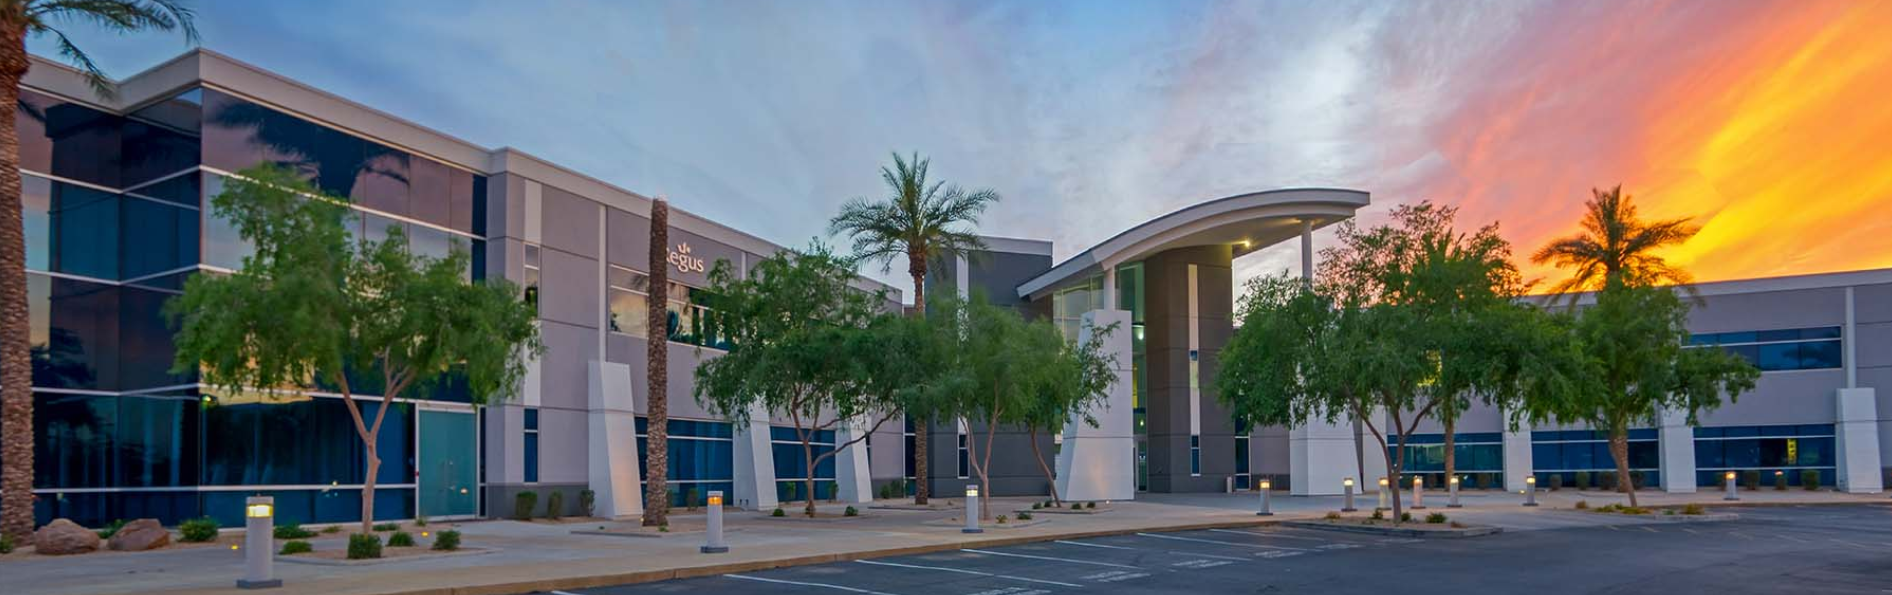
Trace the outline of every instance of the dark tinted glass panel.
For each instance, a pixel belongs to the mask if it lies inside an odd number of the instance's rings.
[[[1756,366],[1765,371],[1796,369],[1799,365],[1798,344],[1794,343],[1777,343],[1758,345],[1758,358],[1755,362]]]
[[[1771,330],[1758,331],[1755,333],[1757,341],[1767,342],[1776,341],[1790,341],[1800,339],[1800,329],[1777,329]]]
[[[130,190],[127,193],[187,206],[198,207],[202,202],[201,173],[187,173]]]
[[[230,269],[240,269],[244,258],[254,253],[253,243],[242,238],[233,223],[215,213],[213,209],[206,208],[202,212],[203,217],[202,262],[208,265]],[[223,187],[223,176],[206,173],[204,177],[204,196],[213,197],[221,194]],[[205,200],[206,205],[211,201]]]
[[[285,490],[253,492],[206,492],[202,494],[203,513],[216,519],[224,527],[241,527],[244,520],[242,516],[245,500],[249,495],[268,495],[275,499],[275,519],[278,524],[297,523],[341,523],[358,521],[361,513],[361,490],[357,489]],[[412,518],[414,491],[406,488],[376,489],[374,517],[377,522]]]
[[[403,233],[407,232],[407,225],[397,220],[382,216],[369,213],[361,213],[360,217],[362,221],[363,229],[362,237],[366,242],[378,243],[386,241],[389,235],[390,229],[399,229]]]
[[[48,216],[51,235],[50,268],[54,271],[103,279],[118,279],[119,196],[113,194],[65,183],[52,182]]]
[[[198,399],[194,397],[159,397],[123,396],[118,398],[118,473],[120,486],[161,487],[196,485],[198,480],[199,432]]]
[[[33,412],[34,428],[38,438],[34,442],[34,484],[36,488],[112,487],[113,483],[114,443],[117,421],[117,397],[61,394],[36,394]]]
[[[411,158],[408,163],[409,185],[408,215],[419,220],[444,226],[451,226],[451,186],[448,166],[432,160],[423,158]]]
[[[535,432],[525,433],[523,443],[524,481],[528,483],[535,483],[539,481],[539,435]]]
[[[22,219],[25,247],[26,269],[31,270],[47,271],[51,268],[52,242],[52,227],[51,210],[52,182],[46,178],[29,175],[22,175]]]
[[[487,233],[486,211],[487,207],[486,187],[488,179],[484,176],[468,174],[472,178],[470,227],[469,231],[476,235],[484,237]],[[461,211],[456,208],[454,222],[452,226],[456,229],[462,229],[458,226],[464,223],[459,215]],[[455,180],[456,185],[455,196],[460,196],[457,189],[458,179]]]
[[[124,235],[121,250],[121,277],[134,278],[195,265],[198,261],[200,212],[143,199],[127,198],[122,201]]]
[[[29,274],[27,278],[31,353],[34,386],[57,388],[112,390],[117,389],[117,366],[112,358],[118,351],[118,289],[109,285]]]
[[[27,170],[114,188],[120,188],[122,118],[95,109],[23,89],[16,108],[21,168]]]
[[[201,153],[201,90],[190,90],[171,99],[156,103],[136,111],[123,123],[123,183],[128,186],[175,173],[198,164]]]
[[[539,410],[529,408],[524,411],[523,420],[523,426],[525,430],[535,430],[539,429]]]
[[[443,231],[416,224],[408,225],[410,236],[410,250],[413,254],[425,256],[437,259],[444,259],[449,255],[455,236]],[[465,250],[465,242],[461,241],[461,249]]]
[[[196,374],[172,374],[170,370],[176,353],[173,332],[163,314],[163,305],[176,294],[133,287],[120,287],[119,292],[118,339],[118,383],[122,391],[172,386],[194,382]]]
[[[196,492],[163,491],[159,492],[61,493],[41,495],[34,500],[35,522],[42,525],[58,518],[65,518],[86,527],[101,527],[115,520],[145,518],[155,518],[163,525],[173,526],[185,520],[201,516],[200,494]]]
[[[1815,369],[1838,368],[1843,365],[1841,341],[1816,341],[1799,344],[1799,369]]]
[[[476,200],[475,195],[476,189],[475,174],[454,168],[447,168],[448,180],[448,190],[446,194],[446,203],[447,217],[444,224],[453,229],[469,232],[476,232],[475,223]],[[483,191],[483,183],[479,183],[477,190]]]
[[[1726,344],[1731,343],[1742,343],[1753,342],[1757,340],[1758,333],[1751,331],[1746,331],[1742,332],[1732,332],[1720,333],[1718,336],[1718,343]]]
[[[264,400],[247,396],[237,399],[220,399],[204,409],[204,484],[209,485],[298,485],[359,484],[366,478],[365,450],[344,404],[339,399],[311,398],[296,400]],[[384,483],[404,483],[412,479],[411,422],[408,407],[391,407],[378,438],[382,467],[377,479]],[[362,416],[371,423],[377,411],[377,403],[362,403]]]
[[[1800,338],[1805,339],[1834,339],[1841,338],[1841,327],[1820,327],[1801,329]]]
[[[389,152],[379,146],[372,154],[366,141],[260,105],[208,89],[205,94],[203,130],[204,160],[207,165],[235,172],[262,163],[276,163],[292,169],[324,191],[338,196],[354,197],[356,184],[371,160]],[[405,186],[405,166],[401,163],[400,186]]]
[[[369,152],[353,186],[352,196],[357,204],[384,212],[404,216],[409,215],[410,174],[409,161],[417,161],[405,153],[386,149],[372,143],[361,141],[364,150]]]

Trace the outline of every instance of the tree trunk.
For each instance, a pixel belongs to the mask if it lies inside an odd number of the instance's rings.
[[[930,482],[928,466],[929,450],[928,444],[929,420],[923,417],[916,417],[911,421],[914,425],[914,457],[915,505],[927,505],[930,493]],[[910,274],[913,282],[914,300],[914,316],[923,316],[925,307],[924,294],[924,280],[926,265],[923,257],[917,259],[910,257]]]
[[[1443,423],[1444,437],[1444,480],[1449,484],[1451,478],[1455,476],[1455,419],[1444,419]]]
[[[367,473],[364,483],[361,500],[361,519],[360,533],[371,535],[374,521],[374,495],[377,483],[377,476],[381,461],[378,456],[377,438],[371,435],[367,440]]]
[[[1628,495],[1629,505],[1633,507],[1638,506],[1636,494],[1631,480],[1627,462],[1627,431],[1625,422],[1618,421],[1613,423],[1610,429],[1609,447],[1616,466],[1618,489],[1622,491]]]
[[[816,458],[811,444],[804,437],[804,451],[806,462],[806,475],[804,480],[805,490],[805,515],[811,518],[815,517],[817,513],[815,488],[816,484]]]
[[[33,399],[31,384],[30,332],[22,216],[22,195],[17,124],[13,113],[0,118],[0,458],[5,464],[0,470],[0,534],[12,537],[15,543],[30,543],[34,526],[33,503],[34,454]],[[24,46],[23,12],[25,3],[11,3],[3,10],[14,13],[0,19],[0,105],[17,106],[20,82],[30,65]]]
[[[667,480],[667,373],[668,321],[667,312],[668,290],[668,209],[666,200],[652,200],[647,302],[647,440],[645,468],[647,472],[642,526],[666,526],[670,502]]]
[[[1029,432],[1029,439],[1035,459],[1045,475],[1047,479],[1050,498],[1054,504],[1060,504],[1061,500],[1055,484],[1055,474],[1045,461],[1040,448],[1036,440],[1039,431],[1036,427],[1032,427]]]
[[[1403,460],[1405,456],[1404,446],[1409,432],[1402,431],[1397,442],[1397,455],[1388,459],[1387,468],[1387,488],[1389,492],[1389,501],[1392,513],[1391,518],[1392,522],[1396,524],[1400,523],[1403,510],[1400,489],[1401,484],[1400,475],[1403,468]]]

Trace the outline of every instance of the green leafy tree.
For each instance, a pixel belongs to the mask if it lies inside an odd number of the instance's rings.
[[[29,320],[17,118],[0,118],[0,462],[0,534],[24,541],[33,533],[33,442],[32,351]],[[180,31],[189,44],[198,41],[191,10],[174,0],[0,0],[0,105],[14,106],[29,119],[44,117],[20,102],[20,85],[31,64],[25,44],[28,37],[51,36],[62,58],[79,68],[99,98],[113,97],[114,87],[86,52],[73,43],[58,26],[79,23],[122,34],[150,31]]]
[[[830,232],[851,238],[856,257],[882,261],[884,270],[891,267],[894,258],[905,255],[913,285],[914,310],[917,316],[926,312],[925,279],[930,261],[961,256],[984,245],[971,227],[990,204],[1000,200],[999,194],[989,189],[966,191],[955,185],[927,180],[930,162],[915,153],[910,160],[893,153],[893,168],[882,167],[881,176],[891,194],[878,201],[859,197],[848,201],[830,223]],[[927,461],[929,425],[928,419],[939,412],[916,408],[907,412],[914,416],[916,503],[926,504],[930,490]]]
[[[1628,285],[1615,279],[1596,295],[1596,303],[1576,317],[1573,342],[1583,353],[1580,390],[1553,391],[1546,398],[1526,399],[1526,413],[1535,423],[1582,422],[1608,433],[1610,454],[1616,469],[1616,486],[1628,495],[1631,507],[1638,505],[1628,464],[1628,429],[1633,425],[1656,424],[1663,410],[1685,413],[1689,425],[1696,425],[1698,413],[1718,408],[1724,396],[1731,401],[1754,387],[1760,371],[1740,356],[1712,347],[1686,348],[1688,305],[1671,288]]]
[[[1669,284],[1687,286],[1692,277],[1684,270],[1672,266],[1653,253],[1662,248],[1683,243],[1700,231],[1699,227],[1691,224],[1687,218],[1647,222],[1641,218],[1631,196],[1623,194],[1619,185],[1607,191],[1593,188],[1593,198],[1585,203],[1586,211],[1578,233],[1551,241],[1532,255],[1533,263],[1552,265],[1570,270],[1570,277],[1553,287],[1552,295],[1574,298],[1575,293],[1602,289],[1611,278],[1621,278],[1629,285],[1648,285]]]
[[[1078,421],[1097,428],[1098,422],[1090,411],[1102,401],[1116,380],[1116,356],[1103,352],[1104,340],[1119,329],[1113,325],[1095,330],[1092,340],[1087,342],[1060,341],[1056,348],[1056,355],[1046,364],[1037,387],[1037,398],[1027,402],[1028,407],[1015,417],[1027,428],[1034,457],[1046,479],[1052,502],[1062,502],[1056,487],[1054,469],[1047,461],[1039,445],[1038,437],[1041,433],[1055,436],[1063,433],[1067,424]]]
[[[806,515],[815,516],[817,466],[900,415],[903,390],[894,379],[915,369],[883,348],[907,345],[912,325],[875,324],[880,317],[883,295],[854,288],[855,263],[818,244],[801,254],[784,251],[760,261],[744,276],[726,261],[719,261],[710,273],[711,307],[719,312],[723,334],[739,347],[696,368],[695,399],[737,424],[747,423],[753,404],[791,421],[803,452],[808,477],[802,478]],[[819,452],[814,443],[819,433],[854,425],[866,430]]]
[[[325,195],[288,170],[272,165],[248,169],[227,180],[224,191],[210,200],[215,213],[232,222],[255,251],[234,274],[197,274],[186,283],[183,294],[167,303],[164,312],[179,329],[174,372],[200,371],[204,383],[229,398],[270,399],[319,390],[339,393],[366,451],[366,470],[361,501],[361,532],[372,526],[376,476],[381,463],[377,439],[388,410],[400,399],[425,399],[444,381],[462,382],[476,406],[508,399],[516,394],[525,371],[525,358],[541,353],[534,308],[522,301],[519,288],[501,279],[466,281],[472,257],[457,241],[444,259],[414,254],[400,228],[390,227],[385,241],[357,243],[343,224],[353,216],[343,198]],[[375,403],[372,419],[365,419],[360,401]]]

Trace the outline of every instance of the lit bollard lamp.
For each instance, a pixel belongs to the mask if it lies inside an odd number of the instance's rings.
[[[1377,510],[1390,510],[1391,506],[1390,499],[1389,479],[1383,477],[1379,479],[1378,501],[1377,506]]]
[[[1535,501],[1536,481],[1535,475],[1526,477],[1526,489],[1525,487],[1526,500],[1523,506],[1530,507],[1535,507],[1539,504]]]
[[[1270,502],[1271,480],[1263,478],[1259,480],[1259,508],[1256,516],[1272,516]]]
[[[724,540],[723,505],[723,492],[719,490],[708,491],[707,510],[706,543],[700,548],[700,552],[705,554],[726,553],[729,549]]]
[[[1727,501],[1735,501],[1739,500],[1737,493],[1736,480],[1737,476],[1736,472],[1730,471],[1725,474],[1725,494],[1723,499]]]
[[[965,526],[961,533],[974,534],[983,532],[979,525],[979,488],[977,484],[966,486],[965,496],[966,500],[965,507]]]
[[[1415,476],[1413,479],[1413,509],[1418,510],[1427,509],[1423,502],[1423,490],[1424,488],[1422,476]]]
[[[1459,497],[1459,493],[1460,477],[1454,476],[1448,479],[1449,500],[1447,508],[1460,508]]]
[[[279,588],[283,583],[273,575],[273,496],[252,496],[247,498],[245,513],[246,520],[244,545],[246,562],[244,578],[237,580],[236,586],[243,589]]]
[[[1344,503],[1341,512],[1353,512],[1357,511],[1354,505],[1354,494],[1353,490],[1355,482],[1353,477],[1348,477],[1343,480]]]

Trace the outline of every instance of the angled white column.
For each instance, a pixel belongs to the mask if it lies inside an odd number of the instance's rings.
[[[733,475],[734,491],[732,504],[736,507],[751,510],[771,509],[778,505],[772,448],[770,438],[769,412],[759,404],[752,407],[749,413],[750,421],[746,424],[735,424],[733,430]]]
[[[1661,413],[1658,440],[1660,451],[1660,478],[1664,492],[1672,493],[1693,493],[1697,491],[1695,450],[1693,428],[1687,424],[1687,417],[1685,412],[1664,409]]]
[[[1135,443],[1133,426],[1131,328],[1130,312],[1110,309],[1085,313],[1078,339],[1080,343],[1092,340],[1094,329],[1117,324],[1117,329],[1104,339],[1103,354],[1116,356],[1115,372],[1117,380],[1108,390],[1103,400],[1089,412],[1099,425],[1092,427],[1076,415],[1066,425],[1063,442],[1056,461],[1056,487],[1061,498],[1068,500],[1093,501],[1132,500],[1135,494]]]
[[[1515,430],[1507,428],[1501,439],[1504,470],[1504,486],[1507,491],[1519,492],[1527,488],[1526,480],[1534,471],[1534,463],[1532,453],[1532,427],[1528,424],[1521,423]]]
[[[1884,488],[1882,475],[1875,388],[1843,388],[1836,391],[1836,443],[1837,483],[1841,490],[1850,493],[1878,493]]]
[[[1356,455],[1356,438],[1351,419],[1343,417],[1332,423],[1316,421],[1290,429],[1289,438],[1290,470],[1290,494],[1297,496],[1337,495],[1342,493],[1342,481],[1358,474],[1360,465]],[[1366,463],[1368,478],[1356,478],[1356,489],[1373,487],[1376,479],[1384,470],[1383,463],[1375,467],[1373,458],[1369,456]]]
[[[866,440],[863,439],[838,450],[834,457],[838,500],[848,503],[869,503],[873,501],[872,486]],[[837,443],[845,443],[867,434],[866,420],[855,418],[841,423],[836,436]]]
[[[588,363],[588,404],[587,409],[588,447],[588,486],[595,495],[595,514],[605,518],[622,519],[641,515],[643,511],[641,478],[639,472],[630,368],[624,364],[593,360]]]

